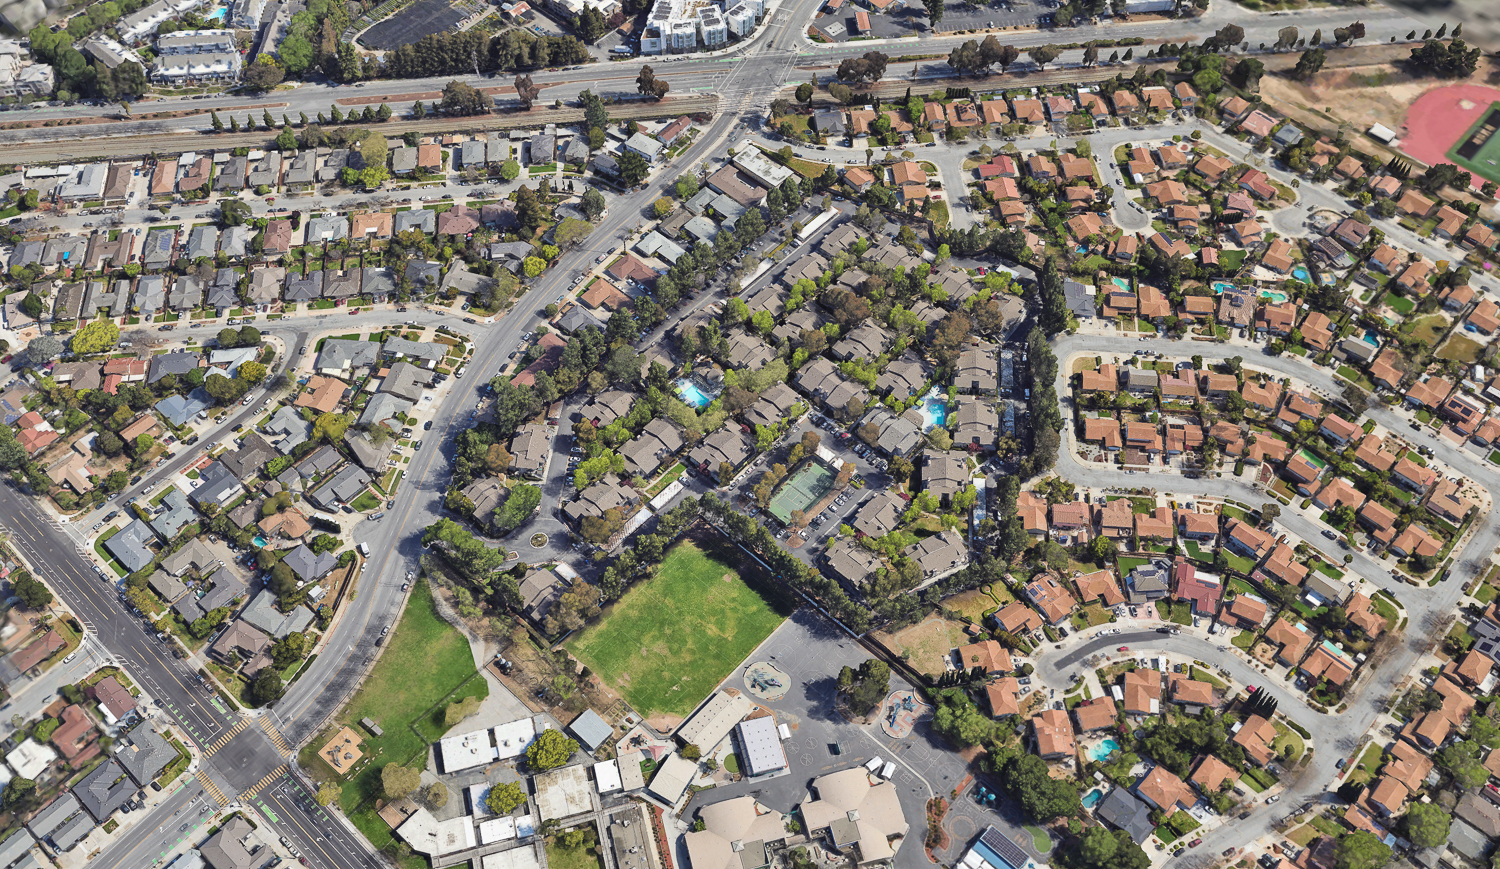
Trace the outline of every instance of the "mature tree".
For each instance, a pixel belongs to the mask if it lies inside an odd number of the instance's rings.
[[[242,79],[247,89],[253,92],[263,92],[273,88],[284,80],[286,74],[284,69],[268,54],[262,54],[255,62],[246,67]]]
[[[993,62],[999,64],[1002,75],[1008,70],[1008,67],[1018,61],[1020,57],[1020,51],[1016,46],[1007,44],[999,47]]]
[[[1293,70],[1293,76],[1305,80],[1320,71],[1326,60],[1326,50],[1319,47],[1314,47],[1303,52]]]
[[[63,352],[63,343],[58,339],[49,335],[42,335],[31,340],[26,347],[25,354],[26,364],[33,367],[38,367],[52,360]]]
[[[14,593],[27,608],[35,610],[43,609],[52,603],[54,598],[47,586],[24,571],[12,584]]]
[[[1437,847],[1447,841],[1450,828],[1450,817],[1447,811],[1435,803],[1415,803],[1408,809],[1405,819],[1407,838],[1420,847],[1425,848]]]
[[[1392,850],[1373,834],[1363,830],[1358,830],[1340,837],[1336,845],[1334,865],[1336,869],[1378,869],[1386,864],[1390,859]]]
[[[591,129],[603,129],[608,126],[609,118],[608,111],[603,99],[587,89],[580,93],[579,98],[580,102],[584,108],[584,114],[586,126]]]
[[[889,59],[887,55],[877,51],[870,51],[857,58],[847,58],[841,62],[835,73],[839,80],[845,82],[870,83],[878,81],[884,76]]]
[[[944,14],[944,0],[923,0],[923,4],[928,12],[930,21],[930,27],[935,28],[941,21]]]
[[[1044,259],[1039,282],[1041,305],[1042,309],[1039,322],[1043,330],[1049,335],[1054,335],[1067,328],[1069,313],[1064,288],[1064,281],[1056,257],[1049,256]]]
[[[618,161],[619,173],[622,181],[631,186],[637,184],[648,176],[650,169],[649,165],[642,156],[632,151],[625,151],[620,154]]]
[[[1467,190],[1472,180],[1471,174],[1449,163],[1438,163],[1429,167],[1417,182],[1420,187],[1429,192],[1436,192],[1445,187],[1451,187],[1457,190]]]
[[[652,97],[658,100],[662,99],[671,88],[667,82],[657,79],[650,64],[643,66],[636,80],[638,93]]]
[[[85,325],[72,335],[69,342],[71,351],[77,355],[88,355],[103,352],[113,347],[119,338],[119,327],[111,320],[98,320]]]
[[[1063,865],[1069,869],[1148,869],[1151,860],[1125,831],[1111,831],[1099,826],[1091,826],[1061,855]]]
[[[337,801],[341,793],[341,790],[338,785],[331,781],[325,781],[320,784],[315,799],[320,806],[327,806]]]
[[[575,20],[575,28],[580,38],[585,42],[592,44],[609,31],[608,25],[601,11],[595,6],[586,5],[582,13]]]
[[[445,86],[442,99],[439,104],[439,109],[450,116],[470,116],[488,113],[493,108],[493,101],[490,96],[461,81],[453,80]]]
[[[1237,63],[1230,73],[1230,81],[1237,86],[1251,93],[1258,93],[1261,79],[1264,73],[1264,64],[1259,60],[1252,58],[1244,58]]]
[[[541,772],[564,765],[579,748],[578,743],[556,730],[549,729],[543,731],[526,750],[527,764],[532,771]]]
[[[798,85],[795,91],[795,98],[800,102],[807,104],[811,102],[814,94],[814,88],[812,84],[805,82]]]
[[[283,682],[279,671],[273,667],[264,667],[259,672],[248,688],[248,699],[257,707],[269,706],[281,697],[284,690]]]
[[[421,770],[413,768],[404,767],[396,763],[389,763],[381,769],[382,788],[388,800],[396,800],[409,795],[421,785]]]
[[[514,486],[503,505],[495,509],[494,517],[495,524],[503,533],[514,529],[528,519],[539,505],[541,498],[541,490],[535,486],[522,483]]]
[[[1428,40],[1420,47],[1412,50],[1409,63],[1414,71],[1428,73],[1443,78],[1463,78],[1472,75],[1476,70],[1481,50],[1477,48],[1470,49],[1461,39],[1455,39],[1449,45],[1435,40]]]
[[[606,210],[606,201],[597,188],[591,186],[584,193],[581,200],[580,206],[587,219],[596,223]]]
[[[502,163],[500,169],[500,175],[503,181],[512,181],[519,176],[521,167],[518,161],[514,159],[510,159]]]
[[[517,782],[508,782],[500,784],[493,785],[488,792],[485,799],[486,805],[493,814],[503,816],[508,815],[527,802],[527,794],[524,788]]]
[[[1056,46],[1051,44],[1030,48],[1027,52],[1028,57],[1037,65],[1039,69],[1044,69],[1046,65],[1056,59],[1061,53],[1060,49]]]
[[[528,74],[520,74],[515,77],[513,85],[516,91],[517,98],[524,110],[530,110],[540,92],[541,88],[533,83],[532,77]]]

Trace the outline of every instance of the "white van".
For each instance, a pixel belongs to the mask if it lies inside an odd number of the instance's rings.
[[[362,542],[358,544],[358,549],[362,556],[368,558],[370,554],[370,548],[368,542]]]

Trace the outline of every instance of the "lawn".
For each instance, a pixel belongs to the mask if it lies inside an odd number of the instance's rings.
[[[1469,364],[1477,362],[1484,348],[1481,344],[1464,336],[1455,334],[1434,354],[1438,359],[1459,361]]]
[[[1383,752],[1379,744],[1372,744],[1368,746],[1355,763],[1356,768],[1348,774],[1347,781],[1357,784],[1373,779],[1381,764]]]
[[[663,713],[685,717],[698,703],[786,618],[729,564],[740,561],[730,549],[712,555],[693,542],[683,542],[668,554],[655,578],[634,587],[599,619],[567,644],[571,652],[622,695],[641,714]]]
[[[1392,293],[1388,293],[1384,300],[1385,304],[1400,313],[1404,315],[1410,314],[1416,307],[1415,303],[1410,300]]]
[[[1241,630],[1239,634],[1234,637],[1231,642],[1235,647],[1248,651],[1253,647],[1255,637],[1255,633],[1250,631]]]
[[[545,848],[547,864],[551,869],[602,869],[603,865],[596,830],[590,825],[584,825],[568,831],[564,835],[570,837],[577,836],[581,841],[573,847],[564,847],[559,840],[565,836],[554,836],[548,839]]]
[[[1302,755],[1305,748],[1305,744],[1301,736],[1278,722],[1275,726],[1278,736],[1272,741],[1272,749],[1287,763],[1295,763]]]
[[[1155,602],[1156,608],[1162,619],[1178,624],[1187,625],[1192,623],[1191,607],[1187,601],[1169,601],[1161,598]]]
[[[1246,771],[1242,781],[1252,781],[1259,784],[1263,788],[1268,788],[1273,786],[1279,782],[1279,778],[1264,769],[1252,767],[1246,769]]]
[[[1110,623],[1111,612],[1103,607],[1100,603],[1094,602],[1073,613],[1071,620],[1076,630],[1083,630],[1089,627]]]
[[[1118,570],[1121,576],[1126,576],[1136,568],[1150,563],[1148,559],[1132,557],[1120,557],[1117,564]]]
[[[358,512],[367,512],[378,509],[381,505],[381,500],[374,492],[367,489],[352,502],[351,506]]]
[[[1033,824],[1028,824],[1023,827],[1032,837],[1033,845],[1036,851],[1044,854],[1048,852],[1052,849],[1052,840],[1050,834],[1044,829]]]
[[[308,743],[299,760],[321,781],[335,779],[333,771],[317,757],[317,752],[339,725],[348,724],[362,734],[364,756],[376,758],[344,781],[339,801],[349,819],[380,849],[392,840],[391,828],[375,813],[374,800],[382,794],[380,771],[388,762],[409,763],[415,760],[425,769],[428,744],[444,734],[443,714],[448,704],[472,696],[487,697],[488,685],[477,673],[468,642],[457,630],[436,615],[429,586],[419,582],[399,623],[389,636],[387,646],[366,681],[334,725]],[[384,735],[376,738],[364,732],[357,722],[367,716],[383,728]]]
[[[1222,550],[1230,567],[1239,573],[1245,575],[1250,575],[1254,569],[1256,564],[1255,560],[1235,554],[1227,549]]]

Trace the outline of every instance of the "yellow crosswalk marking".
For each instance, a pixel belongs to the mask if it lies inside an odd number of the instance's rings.
[[[203,758],[209,756],[233,739],[242,730],[250,725],[251,719],[242,719],[239,723],[206,746],[202,754]]]
[[[255,797],[259,792],[287,773],[289,769],[287,765],[282,765],[266,776],[251,788],[244,792],[241,797],[242,800]]]
[[[290,754],[291,748],[287,741],[271,721],[268,717],[263,716],[258,719],[262,729],[277,747],[281,752]]]
[[[212,798],[221,806],[228,805],[230,801],[226,798],[222,792],[213,782],[204,770],[200,770],[194,775],[200,784],[208,794]]]

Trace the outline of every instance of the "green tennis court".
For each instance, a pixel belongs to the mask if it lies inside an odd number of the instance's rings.
[[[828,467],[817,461],[812,461],[789,478],[772,498],[768,506],[768,513],[784,524],[788,523],[792,512],[808,510],[831,491],[837,475]]]

